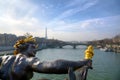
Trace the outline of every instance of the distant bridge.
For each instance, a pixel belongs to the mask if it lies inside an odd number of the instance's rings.
[[[63,48],[63,46],[69,45],[73,47],[75,49],[77,46],[82,45],[87,45],[85,46],[89,45],[89,43],[79,42],[62,42],[58,44],[59,48]]]
[[[57,48],[55,47],[63,48],[65,46],[69,45],[73,47],[75,49],[77,46],[82,45],[86,45],[86,46],[90,44],[87,42],[68,42],[56,40],[45,40],[47,41],[44,40],[43,42],[39,43],[41,45],[38,47],[43,48]]]

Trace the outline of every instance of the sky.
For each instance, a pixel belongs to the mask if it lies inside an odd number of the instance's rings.
[[[47,35],[49,39],[57,39],[65,41],[85,41],[98,40],[106,38],[111,38],[115,36],[116,35],[120,34],[120,0],[0,0],[0,33],[3,34],[3,33],[14,34],[18,36],[25,35],[23,34],[29,33],[36,37],[45,37],[45,30],[47,27]]]

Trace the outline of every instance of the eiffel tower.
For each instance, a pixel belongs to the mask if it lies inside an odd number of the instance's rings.
[[[47,28],[45,28],[45,39],[49,38],[47,36]]]

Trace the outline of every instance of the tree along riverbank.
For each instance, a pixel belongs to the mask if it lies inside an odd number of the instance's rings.
[[[14,51],[14,50],[13,46],[0,46],[0,56],[5,55],[12,55]],[[38,47],[39,48],[35,51],[40,51],[41,50],[46,48]]]

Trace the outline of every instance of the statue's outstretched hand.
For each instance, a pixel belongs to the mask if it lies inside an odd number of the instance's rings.
[[[88,61],[87,65],[86,65],[88,69],[93,69],[92,64],[92,60],[91,59],[89,60]]]

